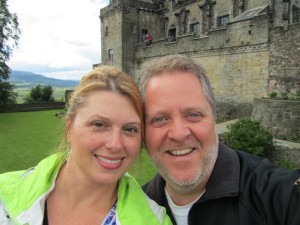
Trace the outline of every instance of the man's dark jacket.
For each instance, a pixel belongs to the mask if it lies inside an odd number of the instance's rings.
[[[244,152],[235,151],[220,143],[219,146],[219,152],[215,167],[207,184],[205,193],[192,207],[188,216],[188,224],[191,225],[300,225],[300,170],[288,171],[271,164],[267,159],[260,158]],[[150,182],[143,186],[145,193],[159,204],[165,207],[173,223],[176,224],[167,201],[164,190],[165,186],[165,181],[158,173]]]

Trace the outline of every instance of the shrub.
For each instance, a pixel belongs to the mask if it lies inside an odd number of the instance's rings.
[[[31,89],[28,96],[25,98],[25,102],[28,103],[46,102],[53,102],[55,101],[53,95],[53,89],[51,85],[44,86],[39,84],[39,85],[36,86],[32,88]]]
[[[276,93],[278,92],[273,92],[269,94],[270,98],[276,98],[278,94]]]
[[[266,157],[270,151],[274,149],[273,141],[273,137],[272,133],[268,131],[264,128],[257,122],[251,121],[250,117],[246,117],[237,121],[237,122],[228,126],[229,132],[227,132],[222,135],[222,139],[227,145],[236,150],[244,151],[262,157]]]

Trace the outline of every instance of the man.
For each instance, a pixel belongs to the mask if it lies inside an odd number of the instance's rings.
[[[165,206],[174,224],[183,225],[189,224],[196,225],[300,225],[300,171],[296,170],[292,172],[277,167],[265,159],[256,157],[244,152],[234,151],[218,141],[218,137],[215,126],[215,104],[211,86],[204,70],[192,60],[184,56],[172,55],[151,62],[141,71],[142,79],[140,88],[145,107],[145,142],[148,151],[159,172],[152,180],[143,187],[144,191],[159,204]]]

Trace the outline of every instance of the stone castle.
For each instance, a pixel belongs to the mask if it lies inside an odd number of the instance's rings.
[[[217,102],[222,103],[225,107],[219,104],[219,108],[228,114],[232,110],[238,111],[243,115],[251,115],[255,98],[265,97],[272,93],[276,93],[292,98],[300,95],[300,0],[110,0],[109,6],[100,9],[101,31],[101,50],[102,64],[117,66],[135,78],[136,82],[139,82],[138,72],[143,64],[150,59],[171,54],[183,54],[188,56],[203,65],[207,72],[212,84]],[[153,42],[149,45],[145,44],[145,37],[148,33],[153,36]]]

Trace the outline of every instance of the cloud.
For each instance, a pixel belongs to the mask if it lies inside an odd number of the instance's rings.
[[[30,0],[23,1],[15,0],[8,1],[10,11],[17,14],[19,21],[19,26],[22,32],[19,42],[19,47],[13,51],[13,55],[8,64],[12,70],[23,70],[61,79],[79,79],[87,72],[92,69],[92,65],[101,62],[100,29],[100,21],[99,17],[100,9],[104,7],[108,4],[108,0],[97,1],[95,0]]]

